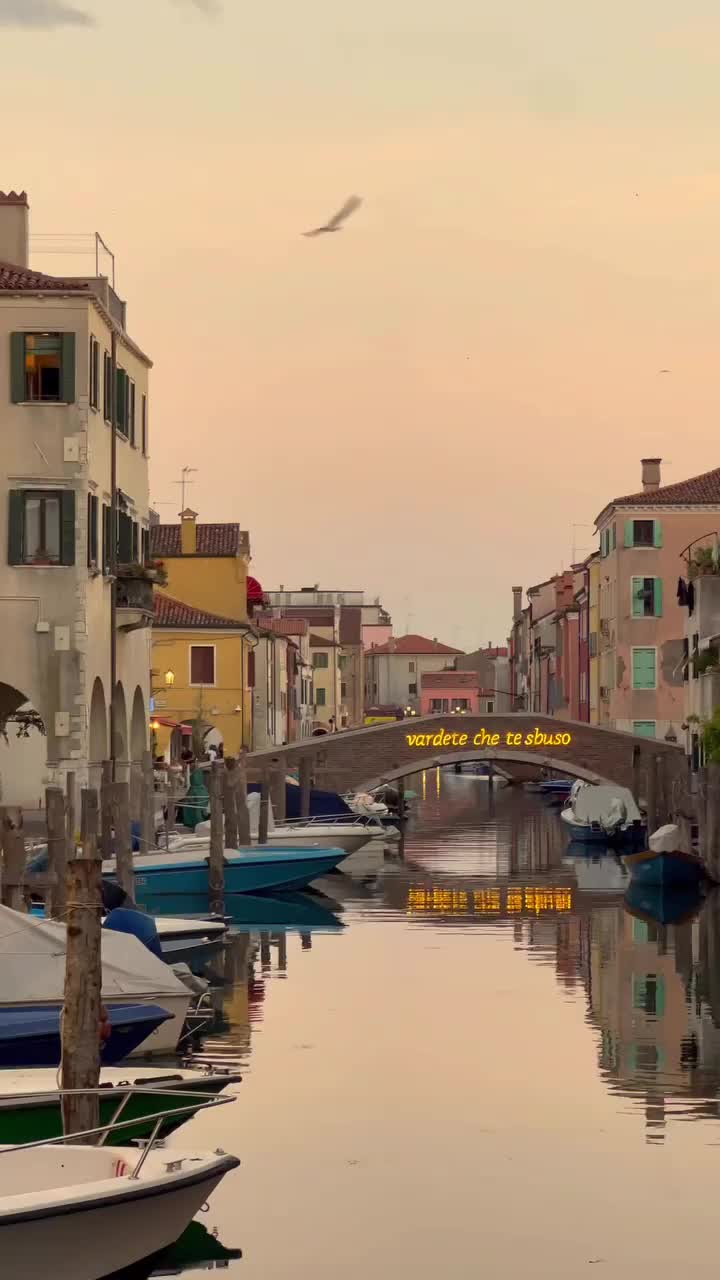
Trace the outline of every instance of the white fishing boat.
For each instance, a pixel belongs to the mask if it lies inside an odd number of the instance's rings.
[[[98,1280],[150,1259],[177,1240],[225,1175],[239,1165],[238,1159],[220,1152],[203,1153],[158,1149],[151,1141],[141,1153],[136,1147],[46,1143],[0,1148],[0,1255],[4,1274],[11,1280]]]
[[[152,1004],[165,1010],[172,1016],[138,1046],[133,1056],[174,1053],[180,1039],[193,995],[164,962],[156,957],[136,938],[130,934],[102,930],[102,998],[107,1007],[117,1004]],[[0,906],[0,1007],[8,1009],[20,1006],[44,1007],[62,1005],[64,1000],[66,925],[60,922],[40,919]]]
[[[268,840],[272,847],[316,850],[324,848],[342,848],[346,854],[353,854],[371,840],[385,837],[385,830],[380,823],[367,825],[348,814],[348,821],[343,821],[341,816],[336,820],[311,817],[292,820],[282,824],[276,824],[270,800],[268,806]],[[209,848],[210,822],[203,822],[198,824],[193,834],[170,836],[170,850]],[[259,832],[260,795],[254,791],[247,799],[252,844],[257,845]]]
[[[643,841],[645,832],[642,815],[630,790],[616,784],[593,785],[577,780],[573,785],[567,802],[560,816],[573,841],[598,844],[631,844]]]

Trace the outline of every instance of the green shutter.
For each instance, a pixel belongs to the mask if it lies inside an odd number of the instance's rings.
[[[644,617],[643,577],[632,577],[632,617]]]
[[[90,493],[88,497],[88,529],[87,542],[88,550],[87,559],[88,567],[96,566],[98,561],[98,497]]]
[[[13,333],[10,335],[11,349],[10,363],[11,371],[11,399],[13,403],[21,403],[26,400],[25,379],[25,333]]]
[[[9,500],[8,507],[9,512],[8,531],[8,563],[12,565],[22,564],[23,546],[23,494],[21,490],[10,490],[8,496]]]
[[[118,512],[118,545],[117,552],[119,563],[126,565],[132,563],[133,559],[133,523],[130,517],[124,512]]]
[[[653,520],[653,545],[657,548],[661,548],[663,544],[662,541],[662,528],[660,520]]]
[[[655,689],[656,681],[655,661],[656,657],[654,648],[635,648],[632,652],[632,659],[633,689]]]
[[[654,615],[657,617],[662,617],[663,609],[663,583],[661,578],[654,578]]]
[[[75,490],[63,490],[60,495],[61,511],[61,564],[66,565],[74,565],[75,561]]]
[[[61,400],[66,403],[71,404],[75,403],[75,333],[62,333],[61,338],[61,386],[60,390]]]
[[[128,408],[127,387],[127,376],[124,370],[118,367],[116,373],[116,427],[122,434],[127,435],[127,412]]]
[[[611,549],[614,550],[617,544],[617,535],[616,524],[614,521],[611,527]]]
[[[624,524],[624,547],[634,547],[634,524],[633,520],[626,520]]]

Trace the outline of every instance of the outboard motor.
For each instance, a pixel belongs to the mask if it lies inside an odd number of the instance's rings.
[[[138,910],[125,907],[116,907],[110,911],[103,924],[104,928],[134,936],[154,955],[159,959],[163,959],[162,950],[156,926],[152,917]]]

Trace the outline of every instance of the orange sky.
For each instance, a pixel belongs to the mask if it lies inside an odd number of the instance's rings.
[[[180,509],[175,481],[183,464],[199,468],[189,499],[204,519],[238,519],[251,533],[255,572],[266,587],[312,584],[380,593],[397,624],[467,647],[505,638],[510,620],[510,585],[540,580],[571,560],[572,524],[590,522],[611,496],[638,487],[641,455],[662,454],[666,482],[716,465],[718,284],[720,22],[709,0],[660,0],[518,3],[511,11],[499,0],[367,0],[358,11],[327,0],[279,1],[262,12],[229,0],[213,20],[191,1],[0,0],[3,138],[0,187],[28,189],[34,233],[100,230],[117,255],[119,292],[128,299],[130,331],[155,360],[151,397],[152,493],[165,520]],[[306,242],[298,233],[327,216],[353,190],[367,201],[341,236]],[[87,269],[87,265],[34,252],[33,263],[50,270]],[[588,546],[591,530],[576,530],[577,549]]]

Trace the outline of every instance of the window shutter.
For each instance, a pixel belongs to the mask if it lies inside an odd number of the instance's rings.
[[[148,449],[148,429],[147,406],[147,398],[144,393],[142,396],[142,450],[143,454],[147,455]]]
[[[60,390],[61,400],[66,403],[71,404],[75,403],[75,333],[62,333],[61,338],[61,386]]]
[[[127,383],[125,371],[118,367],[116,371],[116,427],[123,434],[127,434]]]
[[[10,335],[11,349],[10,363],[11,369],[11,399],[13,403],[22,403],[26,400],[25,379],[25,333],[13,333]]]
[[[625,548],[634,546],[634,524],[633,520],[626,520],[624,526],[624,544]]]
[[[130,564],[132,561],[132,521],[128,515],[124,512],[118,512],[118,544],[117,551],[118,559],[121,564]]]
[[[66,565],[75,565],[75,490],[62,490],[60,495],[61,505],[61,564]]]
[[[103,562],[103,570],[106,575],[110,565],[110,508],[105,504],[103,504],[102,511],[102,540]]]
[[[17,565],[22,563],[23,521],[23,494],[21,490],[9,490],[8,560],[8,564]]]
[[[139,547],[139,526],[137,522],[132,522],[132,563],[138,563]]]
[[[639,577],[632,577],[632,617],[644,617],[643,578]]]
[[[657,617],[661,617],[663,612],[662,603],[663,605],[663,583],[661,578],[654,578],[654,615]]]
[[[134,381],[129,380],[128,385],[128,402],[129,436],[130,442],[134,447],[135,443],[135,418],[136,396],[136,386]]]
[[[662,541],[662,528],[660,520],[653,520],[653,545],[657,548],[661,548],[663,544]]]
[[[615,550],[616,546],[616,523],[614,522],[611,527],[611,549]]]

